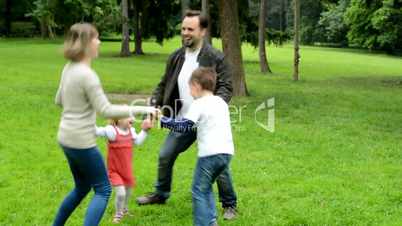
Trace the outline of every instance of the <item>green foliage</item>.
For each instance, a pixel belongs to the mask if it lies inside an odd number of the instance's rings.
[[[323,6],[321,1],[313,0],[304,0],[302,1],[301,2],[301,26],[300,24],[301,32],[300,31],[301,39],[301,43],[306,44],[312,44],[315,42],[324,40],[323,39],[323,35],[322,31],[319,26],[318,22],[320,18],[321,14],[323,10]]]
[[[177,32],[176,26],[181,22],[181,8],[180,1],[147,1],[145,2],[136,0],[134,1],[138,5],[142,4],[141,11],[140,10],[142,21],[142,34],[144,38],[148,38],[155,37],[157,43],[162,44],[165,39],[172,38]],[[143,2],[139,4],[138,2]]]
[[[301,9],[300,8],[301,13],[300,28],[300,40],[302,44],[312,45],[316,42],[322,42],[325,38],[323,27],[319,25],[319,21],[324,8],[323,4],[323,0],[302,0],[300,5]],[[291,2],[288,7],[287,12],[289,20],[288,21],[288,32],[293,33],[294,23],[294,1]]]
[[[120,31],[121,27],[122,20],[121,13],[121,9],[119,5],[117,4],[115,0],[98,0],[96,5],[94,5],[91,11],[91,13],[94,25],[95,25],[101,34],[104,33],[112,32],[116,31]]]
[[[380,34],[377,37],[377,41],[381,49],[382,48],[388,50],[398,49],[402,50],[402,2],[393,0],[383,0],[383,7],[377,10],[374,14],[371,22],[374,28],[379,31]]]
[[[271,29],[267,29],[266,35],[268,43],[271,44],[273,44],[277,46],[281,46],[284,44],[288,41],[292,39],[292,37],[290,33],[286,31],[283,31]]]
[[[383,49],[391,52],[397,49],[402,50],[402,2],[395,0],[377,0],[373,1],[365,0],[352,0],[351,5],[347,10],[345,16],[345,20],[350,28],[348,35],[349,42],[363,48],[374,49]]]
[[[325,40],[326,43],[338,43],[342,46],[347,46],[347,39],[346,35],[348,30],[348,28],[344,20],[344,14],[346,10],[350,3],[350,0],[339,0],[339,3],[330,3],[325,5],[326,10],[321,13],[321,17],[319,21],[319,25],[323,28],[324,32]]]
[[[245,42],[249,43],[255,47],[258,47],[258,29],[260,1],[253,1],[239,1],[241,7],[239,7],[240,17],[240,28],[241,40]],[[287,41],[291,38],[289,32],[285,31],[281,31],[278,29],[273,28],[268,26],[266,29],[266,40],[269,44],[273,44],[277,46],[283,45]],[[268,18],[265,24],[269,24]]]
[[[11,34],[8,36],[13,37],[32,37],[38,34],[35,24],[32,22],[18,21],[20,22],[12,22],[11,27]]]
[[[53,30],[57,27],[57,23],[55,22],[54,13],[55,13],[54,9],[58,1],[54,0],[35,0],[34,3],[34,9],[29,13],[25,15],[28,17],[32,17],[38,21],[39,22],[41,31],[42,37],[47,37],[54,38],[54,34]]]
[[[120,8],[115,0],[98,0],[94,1],[90,0],[69,0],[61,1],[59,0],[57,11],[59,12],[57,15],[57,20],[61,22],[59,23],[64,25],[64,30],[66,30],[73,24],[79,22],[90,22],[94,24],[97,28],[101,34],[105,32],[113,32],[120,28],[121,20]],[[64,16],[68,13],[69,17]]]
[[[57,25],[54,19],[54,9],[56,4],[56,0],[35,0],[33,4],[34,4],[34,8],[31,12],[26,14],[27,17],[32,17],[42,23],[42,22],[52,27],[57,27]]]

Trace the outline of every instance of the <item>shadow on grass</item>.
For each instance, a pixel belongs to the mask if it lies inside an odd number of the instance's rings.
[[[133,58],[145,60],[154,60],[160,62],[158,61],[165,63],[169,55],[170,54],[158,53],[146,53],[142,55],[136,55],[132,53],[131,56],[127,57],[121,57],[119,52],[113,51],[114,52],[109,51],[107,52],[102,52],[101,54],[102,58],[114,58],[129,59]]]
[[[400,76],[380,76],[372,77],[374,76],[367,77],[369,76],[364,76],[350,77],[340,76],[336,78],[324,80],[315,80],[307,81],[317,85],[324,84],[332,85],[335,87],[343,87],[359,89],[366,89],[389,88],[402,88],[402,75]]]

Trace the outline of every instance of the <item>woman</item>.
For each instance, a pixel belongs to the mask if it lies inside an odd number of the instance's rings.
[[[111,192],[111,187],[109,183],[103,159],[96,145],[96,129],[95,125],[97,113],[106,118],[125,118],[137,113],[153,114],[158,110],[152,107],[128,106],[111,105],[104,93],[99,79],[95,71],[91,70],[91,61],[98,56],[98,48],[100,43],[97,30],[93,25],[86,23],[79,23],[72,26],[67,34],[64,46],[64,55],[70,62],[66,64],[63,70],[59,87],[56,95],[55,102],[63,108],[58,134],[58,140],[63,150],[69,164],[75,183],[75,187],[65,198],[59,209],[53,224],[55,226],[64,225],[68,218],[84,197],[88,194],[91,189],[94,189],[95,194],[88,207],[85,218],[84,226],[93,226],[98,225],[102,217],[108,202]]]

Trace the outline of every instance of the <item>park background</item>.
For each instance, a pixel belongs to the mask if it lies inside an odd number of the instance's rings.
[[[115,103],[128,103],[135,98],[149,96],[162,76],[168,55],[182,44],[179,36],[181,15],[186,8],[201,9],[210,15],[212,22],[210,29],[213,46],[224,51],[234,69],[235,95],[231,104],[243,111],[232,113],[236,155],[232,162],[234,183],[238,196],[239,218],[233,221],[218,220],[220,225],[402,225],[402,154],[401,149],[402,95],[402,0],[255,0],[183,1],[95,0],[0,0],[0,173],[0,225],[50,225],[62,199],[74,185],[67,163],[55,139],[61,111],[54,103],[54,97],[65,61],[62,55],[63,35],[74,22],[93,22],[99,29],[102,41],[99,58],[93,64],[106,91]],[[135,216],[125,219],[121,225],[192,225],[190,186],[196,157],[195,145],[179,157],[175,165],[172,196],[166,205],[138,207],[134,201],[136,196],[152,191],[156,175],[158,153],[167,131],[154,128],[144,145],[135,148],[135,170],[138,182],[130,206]],[[269,110],[275,110],[275,132],[269,132],[257,124],[255,120],[264,121]],[[89,197],[85,201],[69,220],[69,225],[81,225]],[[113,196],[101,224],[109,226],[113,213]],[[275,105],[254,115],[256,108],[270,98],[275,98]],[[105,155],[105,140],[99,139],[99,146]],[[107,121],[100,118],[98,124],[104,125]]]

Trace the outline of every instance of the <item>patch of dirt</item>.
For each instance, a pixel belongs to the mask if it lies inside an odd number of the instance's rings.
[[[110,101],[114,103],[118,103],[123,104],[123,103],[128,104],[132,104],[134,101],[135,105],[145,105],[148,103],[151,96],[152,95],[146,94],[133,94],[113,93],[109,93],[107,94],[106,94]]]
[[[402,86],[402,79],[391,79],[387,80],[382,80],[382,83],[387,86]]]

